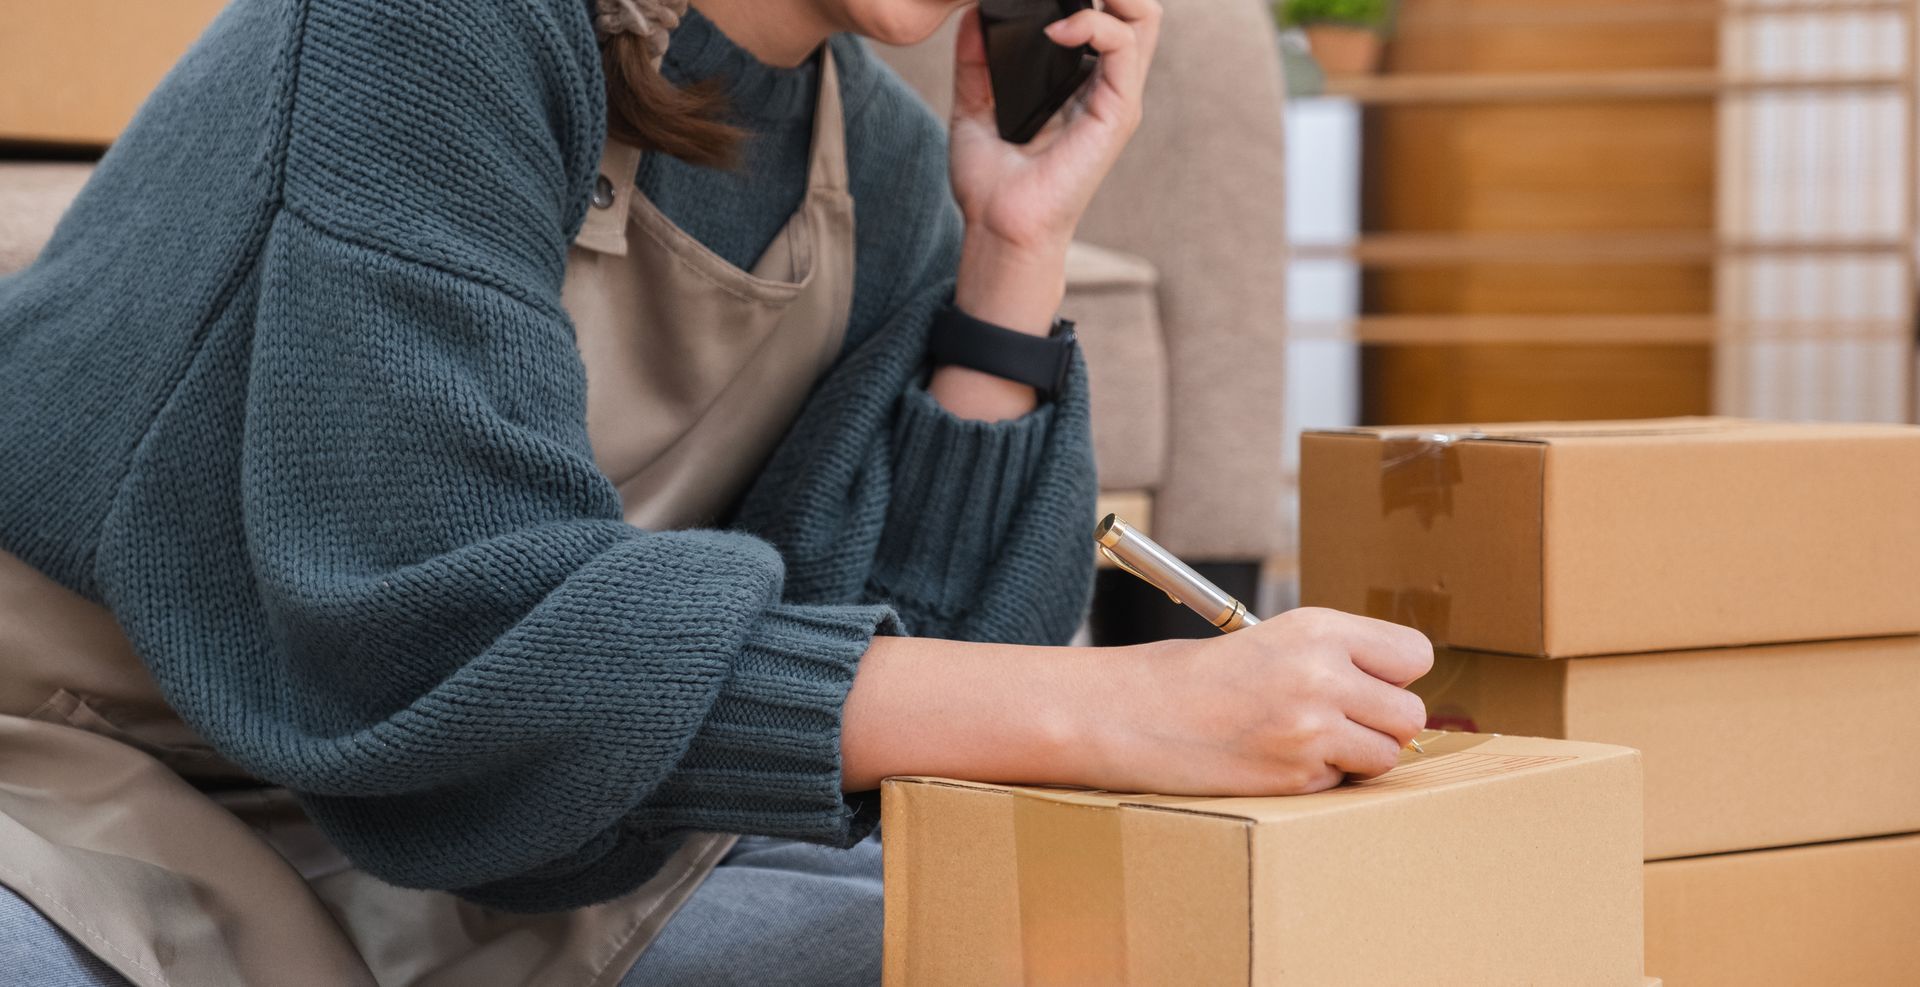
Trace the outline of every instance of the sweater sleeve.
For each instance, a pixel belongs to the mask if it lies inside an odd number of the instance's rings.
[[[1065,645],[1078,628],[1090,591],[1095,479],[1086,414],[1085,366],[1076,366],[1067,392],[1020,418],[996,423],[958,417],[939,403],[917,377],[901,394],[890,433],[893,493],[870,581],[870,597],[896,607],[916,634],[937,637]],[[1009,607],[1027,614],[984,614],[983,607]],[[1012,579],[1019,589],[989,593],[990,586]],[[925,296],[914,317],[930,302],[945,302],[944,293]]]
[[[832,376],[822,384],[743,508],[742,524],[779,544],[794,575],[793,596],[811,600],[866,599],[891,605],[913,635],[973,641],[1066,644],[1078,628],[1091,596],[1094,569],[1092,531],[1098,486],[1093,456],[1086,366],[1077,357],[1065,392],[1021,418],[996,423],[962,418],[945,409],[928,391],[927,339],[935,312],[952,299],[963,224],[947,188],[944,164],[936,153],[936,166],[902,167],[920,178],[922,210],[905,241],[893,243],[900,269],[896,291],[876,330],[863,333]],[[821,457],[806,447],[806,437],[838,430],[871,435],[864,458]],[[835,491],[833,498],[796,503],[778,493],[799,488]],[[901,142],[923,156],[944,146],[937,128],[918,141]]]
[[[1097,485],[1093,460],[1086,374],[1084,365],[1074,367],[1066,391],[1018,419],[992,422],[960,418],[941,405],[924,386],[932,367],[918,370],[902,390],[890,432],[893,494],[871,581],[874,597],[896,605],[917,634],[1064,645],[1076,631],[1091,592],[1092,526]],[[889,331],[925,340],[935,311],[951,299],[965,229],[942,168],[935,169],[937,181],[908,268],[911,287]]]
[[[287,211],[268,236],[250,359],[242,457],[245,564],[261,618],[249,640],[246,598],[175,600],[196,612],[229,615],[218,636],[247,645],[249,668],[221,667],[206,639],[163,648],[158,658],[192,720],[242,765],[299,793],[315,820],[360,865],[397,885],[458,890],[484,903],[515,909],[567,908],[630,890],[656,869],[686,829],[746,832],[849,845],[869,824],[840,794],[839,717],[861,654],[892,615],[881,605],[812,606],[782,603],[783,561],[764,540],[725,531],[649,533],[623,523],[617,492],[595,466],[584,427],[585,378],[565,316],[482,284],[332,237]]]

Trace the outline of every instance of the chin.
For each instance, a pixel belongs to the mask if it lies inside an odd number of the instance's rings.
[[[883,44],[903,47],[918,44],[933,35],[955,12],[971,4],[974,0],[826,0],[838,7],[843,29]]]

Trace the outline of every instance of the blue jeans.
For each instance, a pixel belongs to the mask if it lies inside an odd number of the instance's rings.
[[[846,851],[761,837],[743,837],[674,917],[620,983],[620,987],[718,987],[775,984],[803,987],[877,985],[881,978],[882,883],[880,843],[872,838]],[[0,885],[0,983],[52,987],[128,987],[127,981],[5,887]]]
[[[0,982],[38,987],[126,987],[127,981],[6,887],[0,884]]]

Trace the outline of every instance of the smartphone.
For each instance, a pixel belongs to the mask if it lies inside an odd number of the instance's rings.
[[[1049,24],[1094,6],[1093,0],[980,0],[980,19],[996,107],[996,122],[1002,139],[1020,145],[1030,142],[1092,76],[1098,65],[1098,56],[1090,46],[1069,49],[1056,44],[1043,33]]]

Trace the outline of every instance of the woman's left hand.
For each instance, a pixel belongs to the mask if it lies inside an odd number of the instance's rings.
[[[1104,10],[1084,10],[1048,27],[1050,39],[1068,49],[1090,44],[1101,58],[1094,80],[1029,145],[1017,145],[1001,140],[995,120],[993,96],[977,9],[968,12],[959,32],[950,152],[953,190],[967,224],[956,304],[974,317],[1024,331],[1046,332],[1063,297],[1065,252],[1091,199],[1141,122],[1143,91],[1163,15],[1158,0],[1105,0]]]

